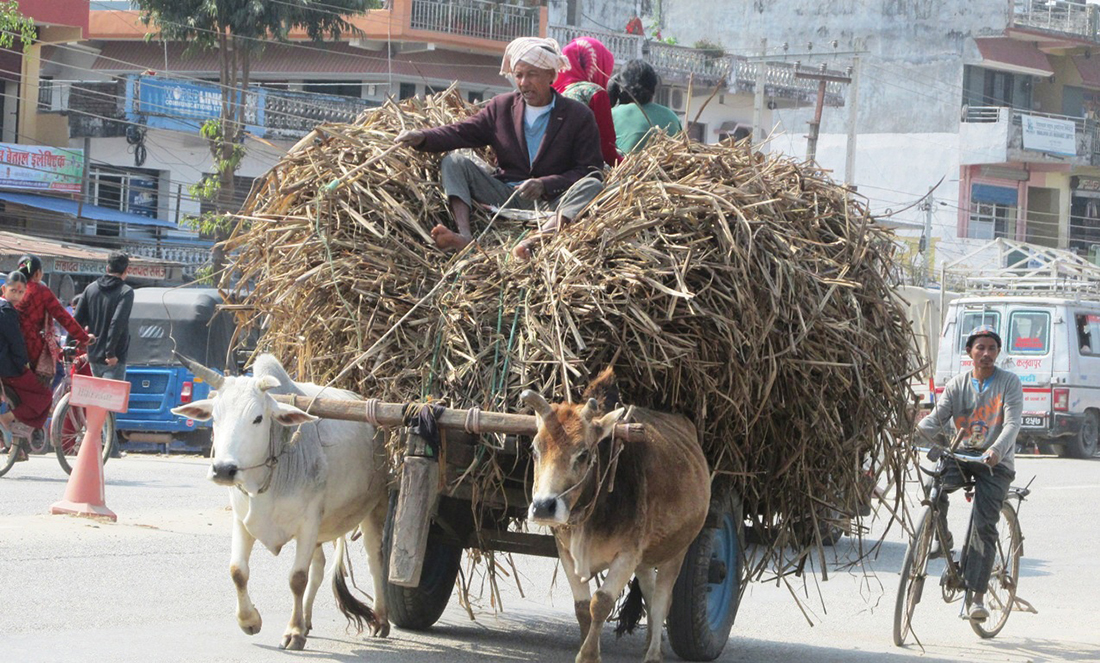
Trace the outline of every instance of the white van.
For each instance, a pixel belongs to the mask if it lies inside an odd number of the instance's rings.
[[[998,365],[1017,374],[1023,383],[1024,401],[1023,426],[1019,439],[1020,443],[1034,442],[1075,458],[1090,458],[1096,453],[1100,431],[1100,302],[1073,298],[1072,294],[1050,296],[1013,294],[996,296],[966,296],[949,303],[936,360],[934,383],[936,396],[941,394],[948,380],[962,371],[970,370],[972,362],[965,352],[965,341],[970,331],[981,325],[992,325],[1001,336],[1003,344]]]

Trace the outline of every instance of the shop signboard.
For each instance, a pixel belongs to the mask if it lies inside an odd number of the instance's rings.
[[[1075,156],[1077,152],[1076,143],[1075,125],[1073,121],[1026,115],[1020,115],[1021,119],[1024,149],[1069,156]]]
[[[80,194],[84,163],[83,150],[16,144],[0,143],[0,188],[46,191]]]

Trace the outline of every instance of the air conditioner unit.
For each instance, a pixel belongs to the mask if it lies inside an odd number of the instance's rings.
[[[669,99],[669,105],[672,110],[678,112],[683,112],[685,108],[685,91],[674,88],[670,90]]]

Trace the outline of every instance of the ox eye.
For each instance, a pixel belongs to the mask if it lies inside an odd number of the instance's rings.
[[[264,415],[259,415],[253,420],[252,424],[259,424],[262,422],[263,416]]]
[[[589,459],[590,453],[587,449],[579,453],[575,458],[575,463],[580,464],[586,463]]]

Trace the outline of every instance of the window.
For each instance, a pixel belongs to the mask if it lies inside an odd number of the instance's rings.
[[[1009,353],[1014,354],[1037,355],[1046,355],[1049,349],[1049,336],[1050,316],[1049,312],[1041,311],[1016,311],[1011,314],[1009,328],[1009,336],[1007,340],[1007,348]]]
[[[468,102],[473,103],[481,103],[484,99],[484,92],[468,92],[467,96]]]
[[[999,323],[1000,313],[996,311],[965,311],[961,317],[961,322],[959,326],[959,335],[958,350],[960,354],[966,354],[966,340],[972,330],[980,326],[987,325],[992,326],[994,329],[999,330]]]
[[[991,240],[997,238],[1006,238],[1013,239],[1016,235],[1016,226],[1017,206],[1003,204],[971,201],[967,236],[972,239]]]
[[[690,139],[697,142],[704,143],[706,142],[706,123],[688,122],[687,133]]]
[[[1096,314],[1078,314],[1075,316],[1078,339],[1078,346],[1081,355],[1092,356],[1100,356],[1100,315]]]
[[[416,96],[416,84],[412,83],[400,83],[399,90],[398,99],[401,100]]]
[[[970,106],[987,106],[1010,107],[1030,110],[1032,103],[1032,82],[1034,77],[1028,75],[991,70],[975,66],[965,66],[964,71],[964,104]]]
[[[425,96],[428,96],[444,92],[448,89],[448,86],[437,86],[425,85]]]
[[[127,171],[119,169],[107,169],[92,167],[89,172],[89,191],[92,204],[152,218],[157,218],[159,195],[159,179],[157,171]],[[118,236],[116,231],[112,236]]]

